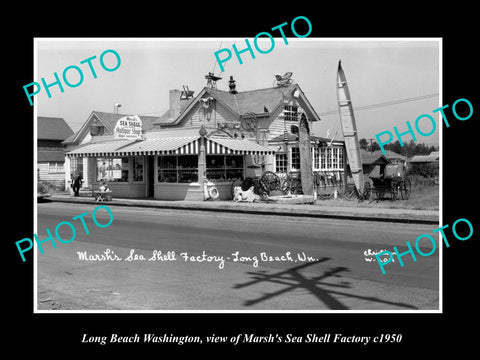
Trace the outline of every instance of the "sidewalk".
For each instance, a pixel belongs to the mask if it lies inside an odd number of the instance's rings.
[[[272,215],[279,215],[305,217],[332,218],[354,220],[363,220],[405,223],[430,224],[439,225],[439,211],[403,209],[327,206],[322,206],[319,200],[315,205],[305,204],[251,203],[235,203],[231,201],[170,201],[147,199],[123,199],[115,198],[111,201],[97,203],[93,197],[74,197],[69,195],[53,194],[49,199],[55,202],[102,204],[109,206],[126,206],[145,207],[169,209],[179,209],[224,212]]]

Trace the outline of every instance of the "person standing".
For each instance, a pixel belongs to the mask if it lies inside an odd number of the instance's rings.
[[[83,182],[83,178],[81,174],[77,174],[74,179],[73,186],[74,196],[79,196],[79,191]]]

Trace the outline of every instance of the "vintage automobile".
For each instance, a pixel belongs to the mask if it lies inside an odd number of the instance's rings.
[[[49,191],[48,187],[41,182],[39,181],[37,184],[37,199],[41,199],[46,198],[51,196],[51,194],[49,192]]]

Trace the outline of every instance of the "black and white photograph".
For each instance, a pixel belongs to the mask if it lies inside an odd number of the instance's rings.
[[[23,4],[24,10],[8,13],[12,20],[4,22],[4,141],[8,160],[17,166],[3,168],[2,198],[5,237],[4,300],[7,351],[30,348],[53,359],[68,356],[202,356],[226,358],[233,354],[250,358],[311,354],[322,357],[412,356],[421,349],[433,357],[455,348],[467,352],[476,344],[476,332],[466,326],[474,319],[478,245],[477,176],[478,101],[474,11],[464,3],[421,7],[417,4],[311,3],[248,4],[231,3],[133,4]]]
[[[441,248],[434,230],[439,228],[440,194],[441,131],[436,131],[440,109],[441,39],[363,39],[275,38],[266,35],[252,40],[237,38],[199,39],[36,39],[38,85],[34,83],[37,130],[37,236],[40,241],[36,255],[36,312],[93,311],[132,311],[335,312],[348,311],[429,312],[441,310]],[[462,117],[468,107],[458,104]],[[432,235],[415,243],[420,234]]]

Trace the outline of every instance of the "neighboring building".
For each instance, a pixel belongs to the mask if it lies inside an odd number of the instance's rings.
[[[385,172],[385,166],[391,162],[381,151],[377,151],[371,152],[361,149],[362,167],[363,165],[363,173],[365,177],[378,177]]]
[[[80,146],[94,142],[99,142],[111,140],[113,136],[116,123],[123,117],[128,116],[125,114],[116,114],[97,111],[92,111],[85,122],[80,129],[65,140],[62,144],[66,147],[68,151],[72,150]],[[84,173],[84,169],[87,169],[89,157],[75,157],[67,156],[66,160],[66,169],[69,169],[65,173],[65,183],[68,188],[75,173],[81,174],[84,180],[83,188],[87,188],[91,187],[91,179]],[[159,120],[159,117],[144,116],[140,116],[145,131],[153,129],[153,123]]]
[[[433,152],[432,152],[428,155],[414,155],[408,162],[411,164],[438,164],[440,156],[439,151],[435,151]]]
[[[385,150],[385,152],[384,156],[393,164],[398,164],[405,165],[407,158],[406,156],[402,155],[390,150]],[[376,151],[380,153],[383,155],[380,149]]]
[[[134,122],[135,117],[94,111],[77,134],[70,139],[69,143],[78,147],[68,153],[70,168],[83,171],[86,187],[95,188],[101,179],[107,179],[115,196],[132,198],[151,197],[158,199],[174,199],[205,200],[205,183],[213,182],[219,191],[221,199],[231,199],[231,184],[236,178],[257,176],[268,170],[281,173],[299,170],[298,139],[291,133],[292,125],[298,125],[298,113],[300,105],[311,123],[320,119],[298,84],[240,92],[236,90],[235,82],[231,77],[229,83],[230,91],[217,90],[214,77],[209,73],[207,85],[194,97],[192,91],[170,90],[170,109],[158,117],[139,117],[141,124],[141,136],[135,140],[122,139],[120,133],[114,129],[121,123]],[[334,142],[327,150],[327,142],[312,136],[314,169],[332,172],[341,176],[344,162],[343,142]]]
[[[45,117],[38,116],[37,119],[37,163],[38,179],[51,187],[60,190],[65,189],[65,155],[67,148],[61,143],[75,133],[72,130],[68,125],[63,118]]]
[[[409,159],[408,164],[408,168],[410,173],[420,175],[426,177],[438,177],[439,171],[439,157],[440,159],[439,151],[435,151],[427,155],[416,155]]]

